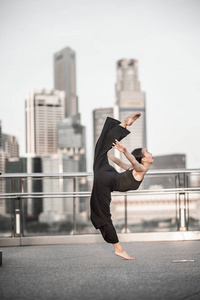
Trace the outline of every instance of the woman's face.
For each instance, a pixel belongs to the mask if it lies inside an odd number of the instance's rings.
[[[144,156],[143,158],[144,158],[146,162],[151,163],[153,163],[153,158],[152,153],[150,153],[147,149],[143,148],[142,151],[142,152]]]

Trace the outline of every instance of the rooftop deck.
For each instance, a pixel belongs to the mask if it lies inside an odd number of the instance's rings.
[[[126,242],[122,243],[125,249],[128,253],[137,259],[133,261],[128,261],[114,255],[113,247],[105,242],[88,244],[84,243],[80,244],[52,245],[12,247],[6,247],[0,248],[3,252],[3,264],[0,270],[0,291],[1,299],[74,299],[93,299],[98,300],[117,299],[121,300],[132,299],[160,299],[188,299],[192,300],[200,298],[200,241],[183,241],[165,242],[161,241],[153,242]]]

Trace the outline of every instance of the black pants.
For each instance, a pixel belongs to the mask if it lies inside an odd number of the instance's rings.
[[[112,148],[112,145],[115,139],[120,140],[127,136],[130,132],[125,128],[119,125],[121,123],[114,119],[108,117],[105,123],[100,136],[98,140],[95,148],[94,163],[93,167],[94,173],[94,180],[91,198],[90,204],[91,206],[91,220],[93,224],[96,229],[100,229],[102,235],[106,242],[114,244],[118,242],[117,234],[112,222],[111,218],[110,207],[111,197],[111,193],[114,189],[116,181],[117,175],[117,171],[111,166],[109,164],[107,156],[107,152]]]

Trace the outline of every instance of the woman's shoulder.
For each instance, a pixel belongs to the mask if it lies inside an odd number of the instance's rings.
[[[132,174],[135,180],[140,181],[142,181],[146,172],[139,172],[134,169],[132,170]]]

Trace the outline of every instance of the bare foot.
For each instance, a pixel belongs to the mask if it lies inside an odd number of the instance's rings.
[[[124,251],[123,252],[115,251],[115,254],[119,256],[128,260],[135,260],[135,258],[131,257]]]
[[[135,258],[130,257],[124,250],[120,243],[119,242],[115,244],[113,244],[115,250],[115,254],[119,256],[128,260],[134,260]]]
[[[127,127],[128,126],[129,126],[133,124],[133,122],[137,120],[141,115],[140,113],[135,113],[129,116],[125,119]]]

